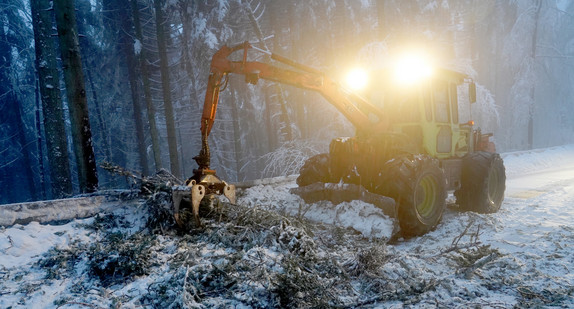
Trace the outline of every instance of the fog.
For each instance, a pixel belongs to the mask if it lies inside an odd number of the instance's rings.
[[[355,65],[376,69],[386,64],[393,53],[406,46],[428,52],[437,64],[469,75],[477,84],[478,103],[460,109],[485,132],[492,132],[498,153],[574,143],[574,76],[571,72],[574,64],[574,3],[568,0],[498,1],[455,0],[429,1],[370,0],[251,1],[231,0],[207,1],[165,1],[139,0],[128,6],[123,1],[103,0],[75,1],[81,53],[95,156],[99,167],[105,162],[139,173],[153,173],[161,168],[180,167],[173,174],[185,180],[197,166],[192,158],[200,151],[200,123],[211,57],[218,49],[248,41],[261,50],[278,54],[322,71],[335,79]],[[226,89],[222,91],[217,116],[210,139],[213,166],[221,177],[231,182],[296,173],[304,158],[327,150],[331,138],[352,135],[355,129],[329,103],[316,93],[266,81],[248,86],[243,76],[230,76]],[[45,62],[37,62],[35,50],[48,48],[35,45],[30,3],[22,0],[8,0],[0,4],[0,161],[0,203],[58,197],[51,189],[59,166],[50,166],[44,99],[37,86],[38,70]],[[130,182],[98,167],[99,188],[127,187]],[[68,153],[73,153],[64,83],[60,82],[61,98],[67,133],[57,137],[68,142]],[[70,155],[71,181],[75,193],[80,191],[74,156]],[[168,78],[174,117],[166,117],[166,89],[162,90]],[[166,49],[167,73],[161,71],[160,45]],[[250,61],[272,61],[264,54],[248,56]],[[158,39],[158,30],[167,35],[165,40]],[[174,122],[174,130],[168,131],[170,119]],[[156,27],[159,19],[164,28]]]

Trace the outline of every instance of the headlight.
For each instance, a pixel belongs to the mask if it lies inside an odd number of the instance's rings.
[[[368,82],[368,75],[366,71],[360,68],[355,68],[348,73],[345,79],[346,84],[350,89],[355,91],[359,91],[365,88]]]
[[[433,74],[433,70],[431,62],[426,56],[421,53],[410,52],[404,54],[399,57],[394,64],[394,77],[397,82],[404,85],[411,85],[428,78]]]

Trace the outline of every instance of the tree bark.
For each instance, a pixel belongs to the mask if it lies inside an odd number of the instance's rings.
[[[65,120],[61,96],[59,74],[57,67],[57,62],[54,45],[51,37],[52,33],[53,17],[49,0],[31,0],[31,7],[35,41],[36,63],[36,67],[38,76],[44,122],[45,139],[48,159],[48,163],[50,167],[51,187],[52,194],[54,198],[60,198],[71,195],[73,191],[69,164],[68,145],[65,128]]]
[[[74,151],[76,159],[79,184],[81,192],[93,192],[97,190],[98,186],[97,169],[92,140],[85,86],[80,53],[74,6],[73,0],[54,0],[53,4],[56,17],[56,22],[59,39],[62,64],[70,114],[73,144]]]
[[[36,82],[35,93],[35,117],[36,141],[38,164],[38,175],[40,183],[39,192],[38,198],[44,201],[47,197],[45,171],[43,142],[42,125],[41,126],[42,121],[40,113],[41,113],[41,98],[39,86],[39,82]]]
[[[175,121],[172,103],[171,90],[167,54],[167,44],[164,26],[165,20],[162,9],[163,1],[161,0],[154,0],[156,23],[156,29],[157,41],[160,64],[161,80],[166,122],[171,173],[177,177],[181,177],[181,173],[177,148],[177,139],[175,129]]]

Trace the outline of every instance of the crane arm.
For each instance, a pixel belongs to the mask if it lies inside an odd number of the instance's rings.
[[[320,71],[275,54],[271,54],[271,58],[292,67],[298,70],[291,70],[265,63],[254,61],[247,61],[247,51],[252,48],[248,42],[232,47],[225,46],[215,53],[212,59],[211,68],[204,105],[201,126],[202,133],[209,135],[214,122],[221,88],[225,85],[228,74],[240,74],[245,76],[247,82],[255,84],[260,79],[268,80],[318,92],[336,108],[359,130],[366,128],[370,124],[368,113],[373,113],[381,118],[379,109],[359,96],[345,89],[333,80]],[[233,61],[229,59],[230,54],[240,50],[244,51],[242,61]]]
[[[175,220],[181,228],[185,221],[180,214],[180,204],[183,198],[190,198],[196,223],[199,226],[199,205],[204,196],[213,195],[225,195],[231,203],[235,203],[235,187],[226,183],[217,177],[215,170],[210,169],[210,152],[208,142],[208,138],[214,123],[219,100],[220,92],[226,87],[229,74],[237,74],[244,75],[247,82],[255,84],[260,78],[318,92],[346,117],[358,130],[363,132],[374,129],[369,115],[374,114],[381,120],[376,124],[376,128],[387,126],[384,121],[385,117],[378,108],[352,92],[345,89],[320,71],[274,54],[270,54],[271,59],[282,63],[291,69],[287,69],[270,64],[254,61],[247,61],[247,54],[249,50],[259,50],[246,43],[231,47],[225,46],[216,52],[212,58],[201,121],[201,137],[202,145],[199,155],[193,158],[199,165],[199,169],[194,169],[193,174],[186,182],[186,188],[182,190],[177,189],[173,191],[174,211]],[[232,54],[243,49],[243,58],[239,61],[234,61],[229,58]]]
[[[318,92],[340,112],[361,132],[373,127],[372,122],[369,117],[369,113],[376,115],[380,120],[378,127],[386,125],[381,123],[384,116],[378,108],[358,95],[344,88],[324,73],[320,71],[275,54],[270,54],[271,59],[281,62],[292,69],[287,69],[266,63],[254,61],[247,61],[247,54],[249,50],[257,50],[247,42],[233,47],[224,46],[213,55],[211,65],[201,121],[202,149],[199,156],[194,158],[202,169],[209,169],[209,150],[207,139],[214,123],[219,100],[220,91],[226,88],[228,74],[239,74],[245,76],[246,82],[254,84],[260,79],[268,80]],[[228,59],[232,54],[241,50],[243,51],[243,58],[239,62]]]

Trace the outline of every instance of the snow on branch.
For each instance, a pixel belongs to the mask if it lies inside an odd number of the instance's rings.
[[[279,148],[272,152],[265,154],[262,158],[265,162],[265,167],[262,172],[262,177],[270,177],[297,174],[307,159],[312,156],[321,153],[317,150],[320,148],[317,142],[306,140],[297,140],[293,141],[288,141],[283,143]]]

